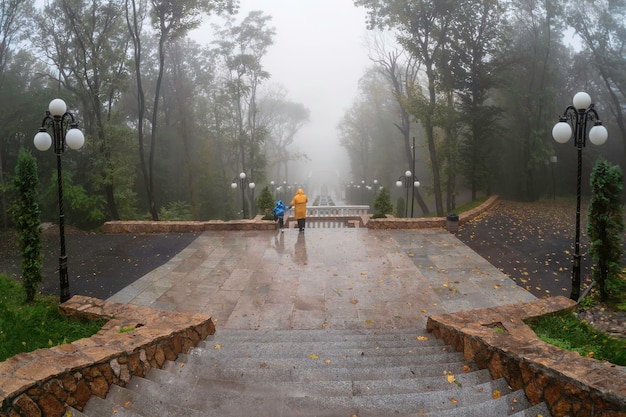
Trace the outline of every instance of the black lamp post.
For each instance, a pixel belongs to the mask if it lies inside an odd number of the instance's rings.
[[[41,151],[47,151],[53,143],[57,161],[58,200],[59,214],[60,247],[59,266],[60,294],[60,303],[66,302],[70,298],[69,283],[65,242],[64,221],[63,196],[62,169],[61,158],[64,152],[66,145],[72,149],[80,149],[84,143],[84,135],[78,128],[78,124],[75,120],[73,114],[67,111],[66,103],[60,99],[54,99],[50,103],[38,132],[34,138],[34,144],[37,149]],[[52,136],[48,133],[48,129],[52,129]]]
[[[588,94],[584,92],[578,92],[573,99],[573,105],[568,106],[557,124],[553,128],[552,133],[554,140],[562,144],[568,142],[573,133],[574,141],[574,145],[577,149],[577,194],[575,244],[575,252],[573,258],[572,281],[572,288],[570,298],[575,301],[578,301],[580,294],[581,276],[580,231],[581,186],[582,172],[582,150],[586,143],[587,136],[593,145],[601,145],[605,143],[608,137],[608,133],[606,129],[602,124]],[[587,122],[594,122],[593,127],[587,131]]]
[[[241,172],[238,176],[234,178],[231,184],[231,188],[235,189],[239,186],[241,190],[242,196],[242,217],[243,219],[247,218],[246,211],[245,185],[247,184],[252,191],[255,187],[255,183],[249,180],[244,172]]]
[[[407,170],[404,175],[400,176],[396,182],[396,187],[402,187],[403,185],[406,189],[405,218],[408,217],[408,207],[409,189],[413,189],[412,193],[414,193],[414,189],[420,186],[420,182],[418,180],[411,171]],[[411,216],[413,215],[411,212]]]

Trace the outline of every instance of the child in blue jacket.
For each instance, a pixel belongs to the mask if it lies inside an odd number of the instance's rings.
[[[284,215],[286,210],[288,209],[280,199],[276,201],[276,205],[273,210],[274,215],[275,219],[277,219],[279,223],[279,226],[281,233],[284,232]]]

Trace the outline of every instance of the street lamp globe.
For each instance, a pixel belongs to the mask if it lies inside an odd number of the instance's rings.
[[[572,129],[570,125],[562,119],[552,128],[552,135],[555,141],[560,144],[564,144],[568,142],[572,135]]]
[[[589,139],[591,143],[598,146],[603,145],[607,141],[608,137],[608,132],[606,128],[599,122],[595,122],[594,126],[590,129],[589,134]]]
[[[397,182],[395,183],[397,187],[400,187],[398,188],[402,187],[403,184],[402,181],[398,180],[399,181],[395,181]]]
[[[246,174],[243,172],[242,172],[239,174],[239,178],[243,180],[244,179],[246,178]]]
[[[234,189],[238,188],[237,187],[237,183],[236,182],[232,182],[231,184],[231,188]]]
[[[72,126],[66,133],[65,139],[66,143],[71,149],[76,150],[80,149],[84,145],[85,139],[83,134],[81,130],[74,126]]]
[[[249,188],[252,189],[254,189],[256,185],[255,184],[254,182],[250,182],[249,184]]]
[[[591,104],[591,98],[589,94],[585,92],[579,92],[574,95],[573,99],[573,103],[574,107],[578,110],[584,110],[588,108]]]
[[[415,188],[419,187],[421,184],[420,182],[416,180],[413,184]]]
[[[52,116],[62,116],[66,113],[67,107],[66,103],[61,99],[57,98],[58,99],[53,99],[49,104],[48,110]]]
[[[411,178],[412,176],[412,172],[409,170],[407,170],[404,175],[405,175],[406,178]]]
[[[36,148],[40,151],[46,151],[51,147],[52,143],[52,137],[47,132],[44,128],[40,128],[39,132],[35,135],[34,140],[34,144]]]

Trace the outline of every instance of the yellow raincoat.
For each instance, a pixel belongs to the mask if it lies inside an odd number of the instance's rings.
[[[290,203],[290,206],[294,207],[294,213],[295,219],[304,219],[306,216],[306,203],[308,202],[308,198],[304,193],[302,189],[298,189],[295,196]]]

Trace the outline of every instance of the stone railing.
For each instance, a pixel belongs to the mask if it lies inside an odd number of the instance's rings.
[[[532,405],[546,401],[553,417],[626,417],[626,368],[594,359],[581,356],[577,353],[563,350],[541,341],[524,321],[534,317],[574,310],[577,306],[575,302],[567,298],[561,296],[515,305],[509,305],[428,317],[427,328],[434,336],[463,353],[466,360],[474,362],[481,368],[488,369],[494,379],[504,377],[513,390],[523,389]]]
[[[339,206],[307,206],[307,218],[319,218],[332,217],[336,218],[341,217],[359,217],[368,214],[370,207],[367,205]],[[289,214],[293,214],[292,210]]]
[[[185,353],[216,330],[209,315],[163,311],[126,304],[113,303],[83,296],[75,296],[59,307],[62,314],[81,320],[108,320],[104,327],[94,336],[48,349],[41,349],[28,353],[19,354],[0,363],[0,417],[60,417],[65,413],[66,405],[82,409],[92,394],[104,398],[112,384],[125,386],[132,376],[145,376],[151,368],[161,368],[166,360],[175,360],[180,353]]]

